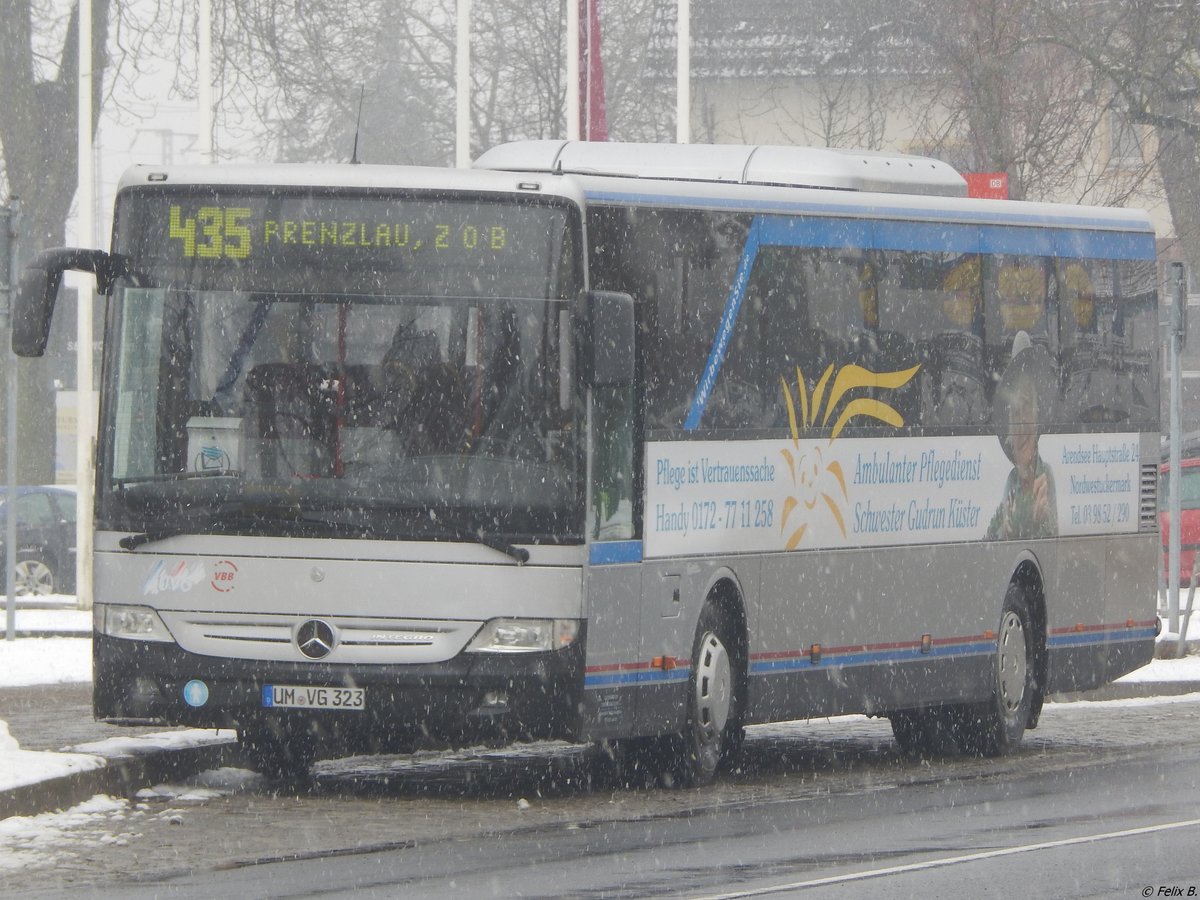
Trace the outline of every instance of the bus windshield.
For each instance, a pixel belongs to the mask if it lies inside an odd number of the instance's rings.
[[[579,540],[582,526],[575,396],[570,370],[568,300],[579,289],[567,208],[540,204],[381,195],[198,194],[133,194],[119,203],[115,244],[130,273],[115,290],[104,417],[99,524],[112,529],[214,531],[227,533],[340,535],[405,539],[500,536],[510,540]]]

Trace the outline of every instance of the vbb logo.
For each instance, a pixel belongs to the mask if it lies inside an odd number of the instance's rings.
[[[235,586],[234,582],[238,571],[236,564],[229,560],[220,560],[214,566],[213,575],[210,582],[212,588],[219,592],[230,592]]]

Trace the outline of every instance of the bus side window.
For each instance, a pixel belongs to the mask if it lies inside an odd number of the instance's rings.
[[[748,234],[749,220],[724,213],[676,213],[671,220],[673,232],[667,269],[661,273],[661,283],[669,284],[670,289],[659,291],[657,328],[644,343],[644,368],[647,374],[647,416],[648,428],[678,429],[687,415],[714,344]],[[658,388],[651,398],[652,377]]]
[[[1050,322],[1046,314],[1049,296],[1048,284],[1053,275],[1053,259],[1034,256],[998,254],[985,258],[984,276],[985,331],[988,372],[992,390],[1011,360],[1014,339],[1018,333],[1025,332],[1034,344],[1051,347]]]
[[[1155,284],[1152,268],[1143,263],[1068,259],[1056,261],[1064,400],[1068,413],[1085,422],[1107,422],[1152,421],[1157,407],[1157,392],[1151,372],[1157,338]]]
[[[907,253],[871,253],[858,264],[858,307],[863,319],[852,344],[855,362],[876,374],[908,370],[920,364],[914,336],[923,333],[923,309],[926,296],[926,280],[923,276],[922,255]],[[920,410],[919,382],[915,377],[897,388],[868,391],[870,395],[898,412],[905,426],[916,425]],[[875,420],[865,420],[863,424],[873,424]]]
[[[1157,359],[1159,340],[1158,317],[1157,276],[1155,262],[1143,260],[1123,260],[1116,263],[1121,305],[1120,313],[1125,339],[1123,368],[1132,382],[1130,419],[1139,423],[1151,423],[1157,421],[1160,407]]]
[[[749,217],[697,211],[593,208],[589,214],[589,251],[592,288],[630,293],[637,306],[643,410],[647,431],[674,430],[682,426],[710,352],[749,229]]]
[[[761,249],[748,285],[743,314],[730,353],[730,376],[754,384],[761,393],[768,410],[765,424],[780,428],[789,426],[789,412],[783,383],[794,393],[797,389],[797,378],[803,378],[810,393],[828,366],[835,363],[835,343],[825,331],[815,326],[812,320],[810,302],[814,287],[814,254],[822,251],[800,247],[768,247]]]
[[[902,414],[906,424],[938,427],[982,424],[988,419],[987,382],[983,359],[980,259],[977,255],[922,251],[887,251],[876,255],[878,303],[878,350],[872,371],[897,371],[919,365],[917,375],[888,400]]]

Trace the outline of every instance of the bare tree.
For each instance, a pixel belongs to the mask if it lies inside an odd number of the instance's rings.
[[[896,22],[903,32],[924,44],[931,64],[925,80],[929,90],[916,117],[929,150],[973,171],[1000,171],[1009,175],[1010,195],[1018,199],[1071,199],[1100,203],[1121,203],[1137,186],[1139,177],[1114,178],[1098,170],[1096,153],[1106,99],[1096,74],[1044,41],[1047,2],[1040,0],[900,0]]]
[[[752,4],[737,4],[714,0],[693,0],[691,30],[693,137],[710,142],[781,143],[878,149],[885,143],[900,73],[909,71],[904,47],[898,47],[891,32],[879,26],[891,9],[888,0],[843,0],[837,4],[819,0],[760,0]],[[649,76],[656,87],[673,86],[677,27],[675,4],[660,4],[654,22]]]
[[[25,259],[44,248],[64,243],[66,222],[77,187],[77,120],[79,15],[77,3],[64,15],[55,13],[56,7],[33,0],[7,0],[4,5],[4,28],[0,30],[0,97],[0,143],[3,149],[3,175],[9,198],[20,198],[22,211],[21,245]],[[42,360],[19,361],[21,392],[16,401],[24,451],[18,459],[16,479],[34,483],[53,481],[54,415],[46,362]],[[94,63],[91,132],[96,130],[108,59],[106,48],[110,10],[109,0],[93,0],[92,56]]]
[[[1142,144],[1147,166],[1156,166],[1180,246],[1192,271],[1200,272],[1200,6],[1193,0],[1082,0],[1064,5],[1050,5],[1044,41],[1081,62],[1107,87],[1111,108],[1121,113],[1129,123],[1151,129],[1150,139]]]
[[[357,134],[361,161],[385,163],[449,164],[455,155],[455,0],[364,0],[350,17],[337,5],[285,3],[281,0],[246,0],[221,5],[221,16],[214,25],[220,98],[218,155],[313,161],[348,159]],[[475,153],[506,140],[561,137],[565,132],[565,0],[502,0],[474,6],[470,103],[471,144]],[[602,6],[610,131],[615,138],[655,140],[665,137],[662,104],[648,103],[641,76],[654,0],[623,0]],[[178,87],[184,96],[194,95],[194,83],[185,80]],[[185,30],[179,37],[186,44],[192,40]]]

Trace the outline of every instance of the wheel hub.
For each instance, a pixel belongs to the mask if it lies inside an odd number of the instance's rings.
[[[729,653],[717,635],[711,632],[705,634],[701,642],[695,675],[696,706],[698,722],[706,741],[718,740],[726,725],[732,704],[732,674]]]
[[[1024,699],[1027,677],[1027,652],[1026,637],[1023,624],[1019,615],[1009,609],[1004,615],[999,633],[997,662],[1000,698],[1006,713],[1010,715],[1018,710]]]

